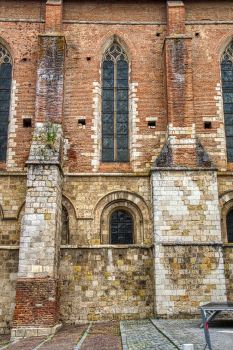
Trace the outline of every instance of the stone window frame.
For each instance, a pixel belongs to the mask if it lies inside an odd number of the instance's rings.
[[[11,106],[12,102],[13,80],[14,62],[14,55],[12,50],[10,46],[7,41],[2,38],[4,37],[0,37],[0,46],[4,48],[7,52],[8,54],[9,62],[11,65],[12,66],[11,79],[10,97],[9,104],[8,123],[7,137],[6,154],[5,161],[0,161],[0,164],[7,164],[8,155],[9,147],[8,143],[9,141],[10,124],[11,120]]]
[[[233,198],[232,198],[223,205],[221,213],[221,223],[222,239],[223,243],[232,244],[233,246],[233,243],[228,243],[227,223],[226,222],[227,215],[232,209],[233,211]],[[233,193],[232,194],[233,196]]]
[[[121,210],[128,211],[131,215],[133,219],[133,244],[141,244],[143,241],[143,221],[142,214],[138,207],[132,202],[124,199],[120,200],[118,199],[113,201],[106,205],[102,212],[100,222],[101,220],[101,244],[111,244],[111,237],[110,232],[111,218],[114,212]]]
[[[153,237],[153,230],[151,229],[153,221],[152,208],[148,202],[140,195],[138,193],[126,190],[116,190],[107,193],[100,198],[98,200],[93,208],[92,212],[93,222],[93,235],[98,242],[99,240],[99,244],[109,244],[109,214],[107,215],[107,211],[109,207],[113,204],[115,209],[121,208],[126,210],[130,207],[134,213],[139,219],[136,232],[136,239],[134,240],[134,244],[147,245],[151,245]]]
[[[128,159],[127,163],[131,163],[132,153],[131,147],[132,127],[132,99],[133,95],[131,89],[132,91],[132,72],[131,65],[132,59],[129,47],[126,43],[121,37],[116,34],[114,34],[106,40],[101,47],[99,52],[100,70],[100,89],[101,93],[98,103],[100,107],[99,122],[97,127],[100,131],[98,139],[99,156],[99,160],[98,164],[110,164],[102,161],[102,86],[103,82],[102,78],[103,68],[103,58],[108,48],[115,43],[117,43],[123,49],[127,56],[128,64]],[[120,163],[115,161],[111,163]]]

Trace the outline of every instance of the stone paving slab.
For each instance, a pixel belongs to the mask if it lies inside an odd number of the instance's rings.
[[[106,322],[102,323],[103,322],[99,323],[93,324],[85,340],[82,345],[81,344],[80,350],[107,350],[111,349],[112,350],[122,350],[121,342],[120,329],[119,322]]]
[[[46,337],[44,336],[42,337],[36,337],[24,339],[22,339],[15,343],[7,347],[6,350],[31,350],[33,349],[43,341]]]
[[[88,326],[89,325],[86,324],[82,325],[66,325],[62,326],[58,332],[57,332],[53,338],[44,344],[40,347],[40,350],[53,350],[57,349],[62,350],[73,350],[77,344],[77,343],[81,338]]]
[[[172,350],[178,348],[172,344],[163,334],[161,334],[151,322],[150,320],[137,320],[135,321],[121,321],[121,331],[122,337],[126,340],[123,343],[123,350],[137,350],[135,349],[144,350]]]
[[[10,336],[12,335],[9,334],[5,334],[7,335],[0,335],[0,347],[1,347],[10,342]]]
[[[165,320],[151,319],[151,320],[158,330],[165,334],[168,337],[176,344],[178,348],[183,350],[183,344],[187,343],[194,344],[194,350],[203,350],[205,343],[204,329],[200,327],[202,320],[200,319],[193,319],[189,320],[187,319]],[[209,326],[210,335],[211,343],[213,350],[219,350],[218,337],[218,331],[224,330],[225,331],[229,330],[233,331],[233,320],[214,320]]]

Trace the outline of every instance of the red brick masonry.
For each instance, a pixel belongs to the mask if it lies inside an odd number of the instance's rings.
[[[52,278],[32,278],[28,279],[17,279],[16,292],[14,322],[13,327],[24,327],[28,326],[33,327],[52,327],[58,323],[59,318],[60,284],[59,280]]]

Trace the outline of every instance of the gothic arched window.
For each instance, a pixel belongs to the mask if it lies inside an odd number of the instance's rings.
[[[103,68],[102,91],[102,162],[128,162],[129,158],[128,153],[128,61],[127,54],[117,42],[113,42],[104,53],[103,58]]]
[[[112,216],[111,215],[110,226],[111,244],[133,244],[133,221],[132,216],[126,211],[121,210],[114,212]]]
[[[0,162],[6,162],[7,139],[8,129],[9,116],[10,104],[11,84],[12,70],[12,59],[10,54],[6,48],[0,43]]]
[[[233,210],[230,210],[227,215],[226,218],[227,229],[228,243],[233,243]]]
[[[227,152],[227,156],[228,162],[233,162],[233,41],[226,49],[222,55],[221,62],[222,81],[223,95],[224,106],[225,126],[226,138]]]

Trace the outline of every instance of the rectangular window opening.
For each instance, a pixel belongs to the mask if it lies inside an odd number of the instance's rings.
[[[204,128],[207,129],[211,129],[211,122],[205,122],[204,124]]]
[[[154,121],[148,121],[148,128],[153,129],[157,128],[156,127],[156,122]]]
[[[85,126],[86,122],[85,119],[79,119],[78,121],[78,125],[80,128]]]
[[[23,127],[31,127],[32,126],[31,121],[31,119],[30,118],[27,118],[23,119]]]

